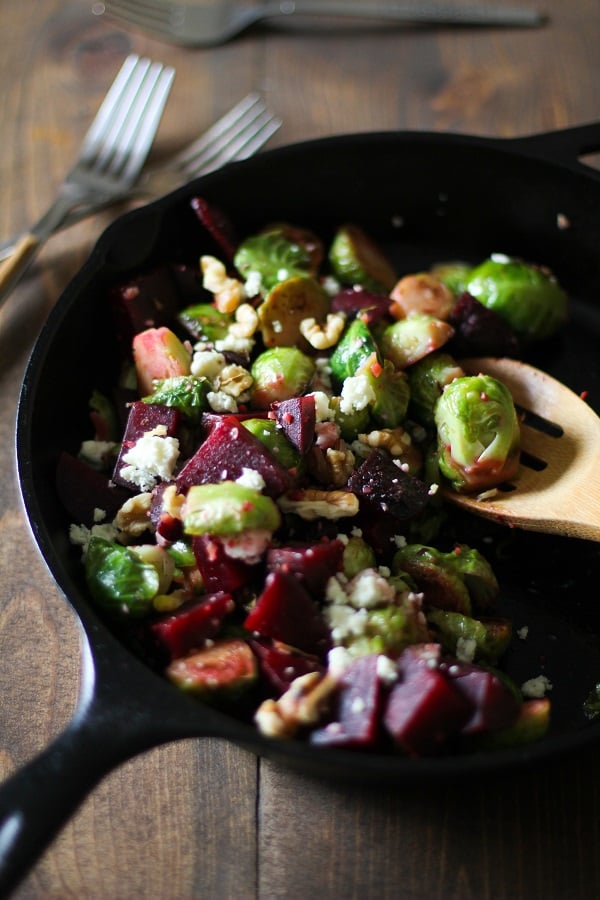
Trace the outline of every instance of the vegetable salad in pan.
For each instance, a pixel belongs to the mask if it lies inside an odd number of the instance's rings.
[[[123,366],[111,396],[95,391],[90,400],[90,429],[77,454],[62,453],[56,484],[71,521],[70,540],[81,556],[92,602],[154,668],[178,687],[251,722],[267,737],[416,757],[518,745],[543,737],[549,724],[551,684],[535,671],[525,684],[515,684],[501,669],[512,635],[512,623],[495,612],[501,586],[482,551],[449,537],[442,485],[463,492],[492,492],[515,475],[519,462],[519,421],[509,390],[488,374],[466,375],[459,364],[462,355],[514,355],[559,330],[567,314],[567,297],[550,271],[497,253],[476,265],[443,262],[426,272],[398,274],[382,251],[358,225],[342,224],[328,244],[300,224],[274,223],[238,242],[223,216],[197,197],[192,205],[215,239],[215,255],[202,255],[197,269],[174,264],[138,274],[109,290]]]

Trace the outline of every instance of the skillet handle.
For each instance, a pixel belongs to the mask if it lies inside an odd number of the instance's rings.
[[[127,729],[121,709],[121,718],[107,710],[94,709],[93,699],[91,706],[77,714],[62,734],[39,755],[0,785],[0,897],[6,897],[19,883],[94,786],[117,765],[160,742],[149,729]]]
[[[600,122],[596,122],[550,132],[524,137],[510,139],[511,145],[522,151],[531,153],[540,158],[551,162],[568,163],[578,162],[587,169],[592,169],[580,160],[582,156],[600,151]]]

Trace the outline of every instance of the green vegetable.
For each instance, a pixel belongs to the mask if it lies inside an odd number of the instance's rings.
[[[117,442],[120,440],[120,431],[117,413],[112,402],[102,393],[97,390],[93,390],[89,403],[91,417],[94,424],[97,438],[101,440]]]
[[[381,369],[376,375],[371,366],[361,370],[373,390],[375,398],[370,410],[371,417],[375,425],[380,428],[395,428],[403,422],[407,413],[410,396],[409,382],[404,372],[397,370],[389,360],[385,360]]]
[[[392,361],[397,368],[402,369],[412,365],[430,353],[440,349],[454,334],[453,328],[446,322],[425,313],[412,313],[411,315],[388,326],[383,333],[381,341],[381,349],[384,357]]]
[[[410,411],[412,416],[423,425],[427,427],[434,425],[434,408],[445,387],[457,377],[463,376],[464,372],[451,355],[442,351],[437,351],[426,356],[408,368],[407,372],[410,389]]]
[[[175,565],[179,568],[190,568],[196,566],[196,560],[191,543],[183,539],[175,541],[166,548],[169,555],[173,558]]]
[[[209,408],[207,396],[211,388],[210,382],[205,378],[191,375],[184,375],[163,379],[155,382],[155,388],[151,394],[143,398],[144,402],[150,404],[160,404],[177,409],[192,422],[197,422],[203,412]]]
[[[213,342],[224,339],[233,320],[231,316],[219,311],[212,303],[192,305],[186,308],[177,315],[178,320],[190,333],[196,340],[206,342]]]
[[[431,274],[444,283],[456,297],[465,291],[468,280],[472,271],[472,267],[466,263],[457,261],[458,262],[444,262],[434,265],[431,270]]]
[[[466,492],[482,491],[515,476],[519,463],[520,431],[518,419],[511,394],[504,384],[488,375],[459,377],[447,386],[437,402],[434,412],[435,423],[437,428],[440,470],[456,490]]]
[[[254,361],[251,368],[253,383],[251,390],[251,405],[256,409],[269,409],[272,402],[289,399],[304,394],[315,371],[315,362],[296,347],[275,347],[262,352]]]
[[[584,715],[590,720],[600,717],[600,683],[595,686],[595,687],[589,694],[584,703]]]
[[[521,338],[527,341],[544,339],[555,333],[566,320],[568,300],[567,296],[552,273],[546,269],[498,254],[483,262],[472,270],[465,287],[468,292],[485,306],[493,310],[506,321]]]
[[[159,593],[160,577],[155,564],[145,562],[132,550],[94,535],[90,540],[85,559],[85,575],[91,593],[98,606],[113,615],[139,617],[146,615],[152,608],[152,600]]]
[[[356,536],[351,536],[345,546],[343,554],[343,570],[344,574],[348,579],[352,578],[364,569],[371,568],[376,566],[376,557],[374,551],[362,537]]]
[[[300,331],[300,324],[307,319],[313,319],[320,324],[325,322],[331,306],[331,302],[329,296],[319,282],[309,276],[296,276],[287,279],[274,286],[264,301],[257,309],[263,342],[266,347],[294,346],[305,351],[311,351],[310,345]]]
[[[263,495],[257,490],[232,481],[224,481],[216,484],[193,485],[188,491],[184,511],[184,532],[189,535],[213,534],[221,536],[237,534],[249,529],[259,529],[274,531],[279,527],[281,519],[278,507],[272,499]]]
[[[242,419],[241,424],[257,438],[275,457],[284,467],[289,469],[298,468],[302,463],[302,457],[277,423],[271,419],[256,419]]]
[[[336,277],[343,283],[351,286],[359,285],[371,291],[386,294],[390,292],[397,279],[395,270],[381,250],[369,236],[359,227],[349,224],[340,228],[335,235],[329,251],[329,261]]]
[[[305,246],[286,237],[279,228],[275,230],[249,237],[239,246],[234,258],[234,264],[239,273],[246,279],[252,273],[257,273],[260,277],[262,291],[264,295],[277,284],[297,275],[304,275],[311,269],[311,258]]]
[[[349,324],[330,357],[330,365],[333,377],[340,383],[350,376],[354,376],[359,368],[363,367],[368,361],[381,362],[375,341],[368,327],[360,318],[356,318]]]
[[[473,605],[482,608],[488,607],[498,594],[499,586],[491,566],[478,550],[460,544],[452,551],[444,552],[430,546],[419,544],[408,544],[396,552],[392,561],[392,572],[397,573],[407,573],[425,593],[427,605],[470,615]]]
[[[457,643],[460,639],[474,642],[474,659],[493,663],[499,659],[507,649],[511,638],[511,628],[508,620],[491,619],[487,620],[479,620],[454,611],[435,609],[431,609],[427,614],[428,621],[435,626],[440,640],[445,649],[452,654],[457,653]]]

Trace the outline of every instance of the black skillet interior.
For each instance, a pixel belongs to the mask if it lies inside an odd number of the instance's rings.
[[[117,364],[111,316],[105,300],[107,287],[125,276],[164,261],[197,262],[200,253],[216,250],[190,207],[189,199],[199,194],[226,211],[241,236],[277,219],[312,227],[326,239],[340,222],[356,221],[381,242],[401,273],[417,271],[439,260],[462,259],[475,262],[498,250],[550,266],[571,295],[571,319],[565,331],[531,360],[598,404],[600,396],[600,253],[600,175],[573,159],[558,161],[544,153],[554,140],[497,141],[441,134],[389,133],[342,136],[278,149],[205,178],[117,221],[102,237],[87,264],[58,301],[33,352],[24,383],[18,419],[17,452],[24,499],[36,540],[57,582],[82,619],[94,656],[136,674],[114,690],[114,703],[154,704],[157,714],[156,743],[179,736],[214,733],[317,774],[390,781],[497,769],[534,762],[588,745],[600,738],[600,723],[590,723],[583,714],[583,701],[600,679],[600,616],[597,603],[600,557],[598,544],[508,530],[468,516],[457,520],[457,537],[482,547],[501,580],[505,608],[518,628],[528,626],[527,640],[514,639],[507,667],[519,682],[545,672],[552,682],[553,717],[550,736],[536,746],[484,755],[420,761],[315,749],[298,743],[272,745],[246,725],[209,710],[169,686],[150,692],[145,687],[159,677],[140,665],[90,609],[78,557],[68,543],[68,522],[53,488],[56,460],[62,448],[74,452],[88,432],[87,403],[92,388],[108,389],[115,380]],[[600,148],[600,126],[595,130],[595,146]]]

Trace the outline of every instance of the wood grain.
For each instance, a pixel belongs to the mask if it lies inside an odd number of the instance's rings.
[[[328,784],[293,773],[216,740],[189,740],[153,750],[119,768],[94,791],[16,893],[17,900],[139,900],[190,900],[194,898],[282,900],[361,898],[420,900],[585,900],[600,895],[600,791],[596,760],[592,754],[539,771],[487,782],[395,791]],[[132,50],[175,66],[178,73],[152,158],[157,159],[189,141],[252,88],[262,90],[285,123],[272,145],[346,132],[397,129],[445,130],[512,137],[599,119],[600,6],[596,0],[546,0],[551,24],[536,30],[376,29],[308,34],[306,29],[249,32],[230,45],[205,51],[181,50],[90,16],[89,2],[3,0],[0,51],[2,141],[0,145],[0,235],[25,228],[45,210],[124,56]],[[26,525],[19,498],[12,447],[18,390],[30,347],[51,306],[115,211],[106,212],[54,236],[0,314],[0,438],[4,449],[0,485],[0,772],[4,775],[34,755],[64,728],[76,704],[80,660],[77,623],[43,566]]]

